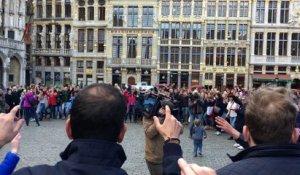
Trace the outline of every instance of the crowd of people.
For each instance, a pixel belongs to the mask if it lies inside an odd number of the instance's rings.
[[[171,174],[201,175],[212,174],[280,174],[288,170],[289,174],[295,174],[299,173],[300,153],[300,148],[297,143],[299,136],[300,102],[300,92],[296,90],[289,90],[285,88],[266,87],[256,90],[246,91],[238,87],[221,91],[214,89],[204,89],[200,86],[179,89],[173,86],[157,86],[150,90],[135,89],[131,87],[121,88],[117,85],[113,86],[102,84],[95,84],[82,89],[78,87],[65,86],[61,88],[48,88],[42,85],[34,85],[24,88],[16,86],[0,92],[1,97],[0,104],[0,129],[0,147],[12,141],[12,151],[7,155],[5,164],[10,164],[14,166],[0,166],[0,171],[11,174],[18,161],[17,152],[20,138],[19,131],[23,124],[23,117],[27,126],[32,117],[39,127],[39,120],[52,119],[66,119],[66,131],[68,136],[72,141],[61,155],[62,160],[53,166],[45,165],[23,168],[13,174],[20,175],[31,174],[82,174],[86,175],[93,174],[127,174],[121,167],[127,158],[120,144],[126,132],[127,120],[131,122],[142,121],[145,132],[145,156],[150,175]],[[216,172],[212,169],[189,164],[181,158],[183,154],[180,145],[180,136],[182,132],[183,124],[189,124],[189,135],[194,142],[194,157],[202,155],[202,142],[207,136],[205,130],[216,129],[216,136],[226,131],[236,142],[235,146],[242,150],[239,154],[231,158],[234,163],[220,169]],[[160,101],[160,106],[155,116],[144,116],[145,105],[152,97]],[[284,161],[284,166],[280,163]]]

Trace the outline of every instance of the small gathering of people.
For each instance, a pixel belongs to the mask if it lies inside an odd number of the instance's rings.
[[[129,122],[141,122],[145,133],[145,159],[150,175],[216,175],[246,175],[251,174],[266,175],[299,174],[300,164],[299,126],[300,122],[300,91],[281,87],[269,86],[247,91],[239,87],[223,90],[203,88],[199,85],[191,88],[177,88],[173,86],[159,85],[150,90],[136,89],[132,87],[119,87],[119,85],[97,84],[90,85],[82,89],[66,85],[60,88],[49,88],[40,84],[24,88],[16,86],[7,89],[7,93],[2,90],[3,104],[0,98],[0,148],[8,143],[11,143],[11,150],[6,156],[0,166],[0,174],[7,175],[50,175],[57,174],[62,175],[127,174],[122,167],[127,158],[121,144],[124,139]],[[41,120],[60,119],[66,119],[65,129],[66,134],[71,141],[60,155],[61,160],[54,165],[40,165],[22,168],[13,172],[20,158],[18,152],[21,137],[20,130],[25,122],[27,126],[32,118],[39,127]],[[188,129],[188,135],[194,148],[191,154],[195,157],[201,157],[206,153],[202,149],[203,141],[208,137],[207,130],[215,130],[215,134],[227,133],[240,151],[237,155],[229,157],[233,162],[218,170],[189,163],[183,159],[183,153],[180,142],[185,125]]]

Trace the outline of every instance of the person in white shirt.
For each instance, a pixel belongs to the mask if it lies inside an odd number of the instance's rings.
[[[231,95],[230,93],[228,96],[229,101],[227,105],[227,109],[228,113],[227,112],[227,117],[230,118],[230,123],[232,127],[235,127],[235,123],[237,115],[236,111],[239,107],[239,105],[238,104],[234,102],[233,97],[232,93]]]

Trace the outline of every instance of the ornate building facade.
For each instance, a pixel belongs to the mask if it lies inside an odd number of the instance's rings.
[[[251,43],[250,70],[250,85],[256,87],[264,83],[276,83],[282,85],[290,86],[298,84],[297,86],[300,87],[299,79],[300,79],[299,69],[300,61],[300,2],[297,0],[256,0],[252,5]],[[298,78],[298,83],[295,82]]]
[[[25,83],[26,56],[25,51],[25,43],[22,41],[25,27],[25,1],[11,0],[1,0],[0,3],[0,80],[1,88],[10,86],[15,85],[24,85]]]
[[[162,0],[159,3],[159,62],[158,66],[159,74],[158,82],[178,85],[178,87],[196,85],[200,84],[209,87],[217,87],[222,89],[226,86],[231,87],[238,85],[247,88],[248,86],[248,65],[250,38],[251,1],[240,0]]]

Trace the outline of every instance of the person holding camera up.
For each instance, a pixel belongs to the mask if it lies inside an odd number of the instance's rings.
[[[189,105],[191,110],[190,121],[189,119],[190,125],[190,137],[192,137],[192,133],[194,125],[193,124],[195,119],[199,119],[202,120],[203,110],[203,105],[204,105],[202,97],[196,92],[194,92],[191,97],[190,99],[190,103]]]

